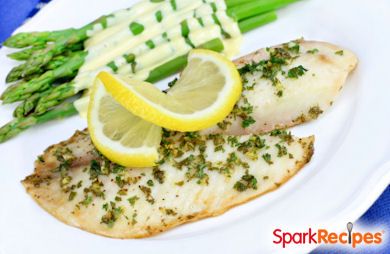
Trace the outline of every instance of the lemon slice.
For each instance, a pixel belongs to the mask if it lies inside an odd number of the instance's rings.
[[[242,86],[240,76],[234,64],[222,55],[209,50],[197,49],[191,51],[188,57],[188,64],[182,73],[180,78],[173,87],[166,93],[164,93],[150,83],[130,78],[115,76],[107,72],[103,72],[99,73],[98,77],[103,83],[107,90],[121,105],[134,114],[154,124],[168,129],[180,131],[196,131],[210,127],[221,121],[230,113],[241,94]]]
[[[88,127],[92,141],[98,150],[109,159],[114,162],[127,167],[144,167],[153,166],[158,157],[158,149],[161,139],[161,127],[157,126],[142,119],[136,116],[124,108],[111,97],[99,79],[96,79],[90,97],[90,101],[88,109]]]

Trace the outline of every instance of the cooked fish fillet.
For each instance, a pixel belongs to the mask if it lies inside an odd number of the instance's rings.
[[[350,51],[326,42],[297,40],[292,42],[266,49],[262,49],[236,60],[235,63],[240,70],[244,85],[242,96],[232,113],[221,123],[216,126],[206,130],[202,133],[222,133],[236,135],[267,132],[277,128],[287,128],[316,118],[324,111],[331,106],[344,84],[348,75],[356,66],[358,61],[356,56]]]
[[[312,158],[314,137],[297,138],[284,131],[277,131],[264,135],[249,135],[238,137],[222,135],[200,135],[196,133],[183,134],[170,132],[165,132],[160,152],[161,160],[155,168],[125,169],[108,161],[94,149],[87,131],[78,132],[67,141],[51,146],[36,161],[34,173],[22,181],[27,191],[41,207],[63,222],[90,232],[114,238],[137,238],[150,236],[184,223],[220,214],[235,206],[248,201],[277,188],[295,174]]]

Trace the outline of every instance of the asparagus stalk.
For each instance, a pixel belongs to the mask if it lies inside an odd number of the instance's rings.
[[[33,46],[25,49],[23,50],[8,54],[7,56],[12,59],[21,61],[23,60],[27,60],[30,56],[31,58],[32,53],[40,49],[42,49],[46,46],[44,45],[36,45],[38,46]]]
[[[107,18],[112,17],[112,14],[108,15],[102,16],[90,23],[78,29],[73,28],[56,31],[34,32],[25,32],[16,34],[7,39],[3,44],[4,46],[12,48],[22,48],[30,46],[34,46],[43,45],[49,42],[53,42],[56,44],[61,41],[62,43],[64,38],[68,39],[69,44],[73,44],[84,41],[88,36],[87,31],[92,29],[95,24],[101,24],[104,28],[107,27]]]
[[[40,68],[36,68],[34,73],[31,73],[27,75],[24,75],[24,65],[20,65],[16,67],[13,68],[9,73],[6,78],[6,82],[8,83],[16,81],[22,79],[31,80],[32,78],[30,77],[36,77],[42,74],[46,71],[49,70],[53,70],[59,68],[71,59],[72,56],[76,54],[80,54],[80,52],[76,51],[77,52],[73,52],[62,55],[59,55],[55,57],[49,62],[44,66]]]
[[[52,110],[47,112],[44,114],[39,116],[33,115],[23,118],[16,118],[7,124],[0,128],[0,143],[2,143],[17,135],[23,131],[35,125],[44,123],[53,120],[60,119],[68,117],[77,113],[77,111],[71,102],[67,102]]]
[[[39,99],[36,106],[34,113],[38,115],[42,115],[43,114],[53,107],[61,103],[66,99],[70,97],[71,97],[77,93],[76,91],[77,91],[74,86],[74,82],[68,82],[70,83],[65,83],[58,86],[48,93],[46,93],[38,99]]]
[[[278,9],[287,5],[295,2],[299,0],[257,0],[255,1],[244,1],[248,3],[235,6],[232,7],[227,10],[227,13],[232,17],[239,21],[243,20],[247,18],[261,14]]]
[[[20,61],[27,60],[30,58],[35,51],[45,48],[45,45],[36,45],[38,46],[33,46],[20,51],[14,52],[7,55],[9,58]],[[76,44],[70,45],[66,50],[70,52],[82,50],[84,47],[82,43],[78,43]]]
[[[247,19],[245,19],[239,22],[239,27],[241,32],[244,33],[245,33],[258,27],[274,21],[277,19],[277,16],[275,12],[274,11],[270,11],[272,12],[265,13],[258,16],[251,17]]]
[[[38,78],[22,84],[10,90],[7,89],[1,96],[4,103],[9,103],[22,100],[26,95],[30,95],[37,91],[41,91],[45,90],[50,87],[51,83],[57,79],[65,77],[71,75],[80,68],[80,66],[84,63],[84,59],[87,53],[82,51],[72,56],[67,62],[56,69],[47,71],[43,75]]]
[[[225,0],[226,5],[228,9],[234,6],[240,5],[248,2],[252,2],[254,0]]]
[[[13,114],[15,118],[21,118],[27,116],[36,106],[40,98],[50,93],[51,89],[48,89],[41,93],[35,93],[31,96],[29,97],[16,107]]]

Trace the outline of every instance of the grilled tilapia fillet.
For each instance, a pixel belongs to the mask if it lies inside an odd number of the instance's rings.
[[[41,207],[60,220],[70,225],[101,235],[117,238],[137,238],[150,236],[184,223],[218,215],[237,205],[244,203],[278,187],[299,171],[312,158],[314,137],[297,138],[284,131],[277,131],[264,135],[249,135],[238,137],[218,134],[212,135],[201,135],[197,133],[183,133],[165,132],[159,153],[161,159],[156,167],[139,169],[135,168],[124,168],[108,161],[95,150],[87,131],[78,132],[68,140],[48,148],[36,161],[34,173],[22,181],[27,191]]]
[[[331,106],[344,84],[348,75],[357,66],[357,57],[350,51],[334,45],[324,42],[298,40],[271,48],[262,49],[236,60],[235,63],[240,71],[243,82],[243,90],[241,98],[230,115],[221,123],[202,132],[206,133],[223,133],[232,135],[255,134],[268,132],[276,128],[287,128],[316,118],[324,111]]]

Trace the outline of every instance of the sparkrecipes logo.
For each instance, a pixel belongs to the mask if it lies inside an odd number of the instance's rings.
[[[291,244],[328,244],[332,245],[334,244],[349,245],[354,248],[361,244],[374,245],[378,245],[382,243],[383,239],[383,235],[384,231],[374,232],[353,232],[353,223],[349,222],[347,224],[347,231],[342,233],[330,232],[329,230],[320,228],[321,229],[314,230],[310,228],[305,232],[284,232],[279,228],[274,230],[273,233],[274,238],[273,243],[282,245],[283,248]]]

